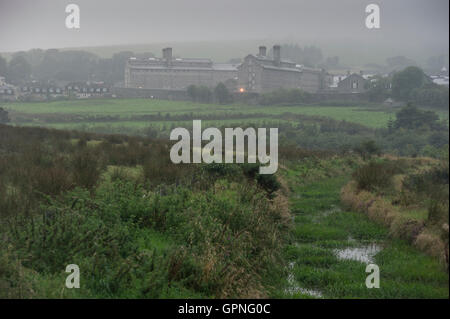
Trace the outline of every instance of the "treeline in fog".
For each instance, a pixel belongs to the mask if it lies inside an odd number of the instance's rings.
[[[90,52],[77,50],[64,51],[56,49],[43,50],[41,49],[33,49],[26,52],[22,51],[14,53],[9,61],[0,56],[0,75],[5,76],[7,81],[11,83],[16,84],[35,79],[36,80],[48,81],[52,80],[73,82],[78,81],[103,81],[112,84],[123,81],[123,77],[126,60],[131,56],[148,57],[153,57],[152,53],[135,54],[130,51],[124,51],[113,54],[111,58],[102,58]]]

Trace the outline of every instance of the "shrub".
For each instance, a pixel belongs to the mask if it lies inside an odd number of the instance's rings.
[[[100,176],[102,167],[101,164],[101,160],[94,150],[86,149],[81,150],[73,155],[71,161],[71,165],[73,172],[73,179],[76,185],[90,189],[95,186]]]
[[[432,223],[441,223],[448,222],[449,192],[449,170],[447,161],[442,161],[439,165],[427,171],[415,174],[409,175],[403,180],[403,193],[410,194],[408,197],[411,203],[418,203],[425,202],[428,207],[428,220]]]
[[[56,195],[68,190],[72,188],[73,184],[72,177],[69,170],[65,166],[62,162],[57,162],[51,167],[47,168],[43,168],[36,166],[30,168],[28,174],[30,183],[34,191],[37,191],[49,195]]]
[[[0,124],[4,124],[9,123],[10,119],[9,120],[8,112],[2,108],[0,106]]]
[[[195,102],[206,103],[212,102],[211,101],[213,94],[211,90],[208,87],[204,86],[200,86],[191,85],[187,88],[187,92],[188,96]]]
[[[428,219],[431,223],[438,224],[448,223],[449,219],[449,208],[448,203],[443,202],[441,201],[431,200],[429,205],[428,208]]]
[[[206,172],[216,177],[232,176],[236,174],[241,174],[241,171],[237,165],[228,164],[224,163],[209,163],[211,164],[206,164],[202,166],[202,169]]]
[[[172,163],[166,153],[166,156],[162,155],[158,158],[155,154],[151,154],[153,155],[143,163],[143,172],[145,180],[149,182],[152,187],[162,184],[177,184],[184,180],[188,180],[191,176],[191,174],[194,169],[191,165],[176,164]]]
[[[439,116],[435,112],[431,111],[424,111],[420,110],[416,107],[411,104],[409,104],[396,113],[396,119],[393,126],[397,129],[402,128],[414,130],[423,127],[427,127],[431,129],[441,129],[442,127],[441,123],[439,123]]]
[[[151,126],[150,126],[145,129],[144,130],[144,135],[149,138],[154,139],[158,136],[158,130],[154,128]]]
[[[30,282],[28,272],[21,264],[15,253],[8,250],[1,246],[0,251],[0,298],[3,299],[7,298],[16,299],[30,298],[35,295],[35,291],[33,291],[32,283]]]
[[[392,162],[371,162],[364,166],[359,168],[354,172],[353,177],[357,183],[357,188],[361,190],[374,191],[380,191],[385,190],[391,186],[392,186],[392,177],[396,174],[401,173],[401,168],[397,166]]]
[[[257,179],[258,184],[271,195],[273,193],[280,189],[280,184],[277,179],[275,175],[271,174],[258,174]]]
[[[371,140],[362,143],[354,149],[365,161],[367,158],[371,158],[374,155],[379,155],[381,154],[381,150],[379,146],[377,145],[375,141]]]
[[[214,91],[214,95],[216,100],[221,104],[227,104],[232,102],[233,101],[233,97],[230,93],[228,89],[223,83],[220,83],[215,87]]]

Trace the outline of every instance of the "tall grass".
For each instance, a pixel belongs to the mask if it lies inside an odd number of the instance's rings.
[[[3,244],[0,248],[0,297],[133,297],[137,298],[210,297],[267,297],[269,287],[265,286],[263,278],[282,276],[280,248],[287,230],[286,208],[274,193],[277,182],[274,177],[263,181],[256,176],[246,176],[243,167],[234,164],[218,174],[217,168],[208,165],[186,166],[173,164],[168,157],[170,144],[163,141],[136,137],[118,136],[0,126],[0,234]],[[78,264],[83,274],[83,288],[77,292],[61,291],[65,276],[65,266],[72,263]]]

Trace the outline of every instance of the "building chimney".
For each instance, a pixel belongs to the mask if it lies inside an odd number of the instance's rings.
[[[273,48],[273,53],[274,61],[276,65],[279,65],[281,60],[281,49],[280,45],[274,45]]]
[[[168,47],[169,48],[165,48],[161,51],[163,51],[163,59],[165,59],[168,66],[171,66],[172,64],[172,48]]]
[[[265,57],[266,55],[266,47],[264,46],[260,46],[259,49],[259,56],[261,56]]]

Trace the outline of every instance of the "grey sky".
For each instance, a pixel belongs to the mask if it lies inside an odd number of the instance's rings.
[[[339,46],[350,46],[361,49],[380,45],[395,51],[420,51],[425,47],[439,54],[448,52],[449,0],[441,0],[302,0],[128,0],[0,0],[0,52],[23,50],[34,48],[54,48],[167,42],[212,41],[258,39],[269,39],[307,44],[330,45],[339,51]],[[381,9],[381,30],[371,30],[365,28],[365,6],[370,3],[378,3]],[[81,11],[81,30],[68,30],[65,26],[65,6],[70,3],[79,4]]]

